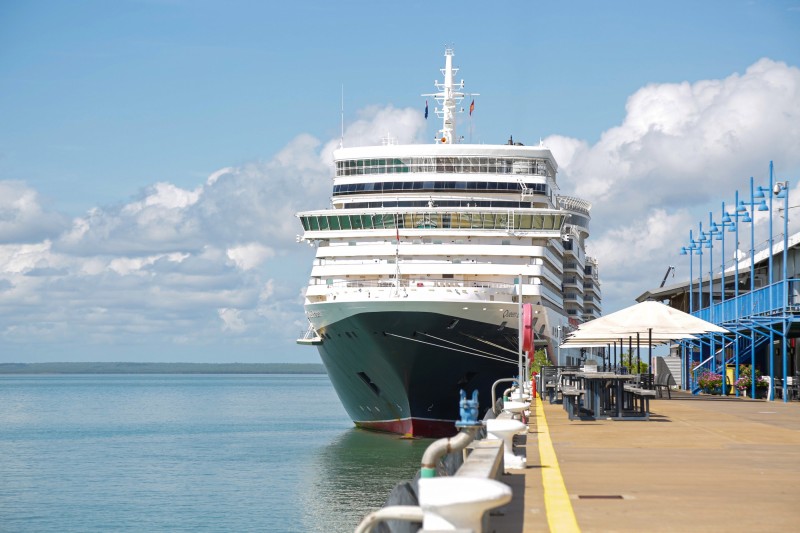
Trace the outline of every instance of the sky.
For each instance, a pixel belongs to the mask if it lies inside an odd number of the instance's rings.
[[[508,1],[498,4],[463,1],[446,8],[430,2],[321,1],[87,0],[70,1],[8,0],[0,3],[0,362],[88,361],[319,362],[316,350],[293,342],[305,329],[302,301],[314,250],[295,241],[302,230],[295,212],[328,206],[332,182],[331,153],[344,130],[345,145],[376,144],[388,133],[403,142],[431,142],[440,123],[423,117],[425,97],[440,76],[445,46],[451,46],[467,91],[478,93],[473,119],[461,118],[461,135],[473,143],[544,142],[558,159],[560,192],[593,202],[589,254],[599,258],[605,313],[627,307],[644,291],[658,287],[669,265],[676,269],[668,284],[688,279],[689,259],[678,254],[700,222],[721,218],[722,201],[731,206],[736,190],[749,199],[749,177],[766,186],[773,160],[776,180],[789,180],[791,206],[800,202],[800,0],[651,1]],[[758,242],[766,238],[769,216],[763,213],[753,228]],[[790,232],[800,230],[800,222],[789,217]],[[773,209],[776,228],[783,213]]]

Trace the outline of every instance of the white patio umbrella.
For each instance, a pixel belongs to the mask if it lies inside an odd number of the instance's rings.
[[[637,338],[637,347],[644,341],[650,346],[681,339],[692,338],[695,334],[716,333],[730,333],[726,329],[661,303],[653,301],[645,301],[580,325],[577,330],[569,333],[563,346],[570,342],[572,346],[579,346],[578,342],[591,343],[610,343],[619,340]]]
[[[650,334],[663,336],[676,335],[676,339],[685,334],[730,333],[726,329],[656,301],[645,301],[621,310],[580,325],[577,330],[588,333],[606,334],[606,337],[631,334],[646,335]]]
[[[569,335],[561,344],[562,347],[602,347],[610,343],[618,342],[622,339],[635,338],[637,334],[625,333],[621,333],[616,335],[604,334],[596,334],[588,332],[577,331]],[[660,335],[654,334],[644,339],[640,338],[640,342],[646,341],[653,346],[658,346],[670,343],[677,340],[690,340],[697,339],[696,335],[686,334],[678,334]]]
[[[597,333],[579,330],[569,334],[568,338],[561,343],[561,347],[570,348],[590,348],[605,347],[618,344],[622,347],[627,340],[631,344],[636,344],[638,350],[642,344],[652,347],[667,344],[679,339],[685,340],[698,338],[690,334],[657,334],[649,335],[642,339],[641,335],[626,333],[621,333],[614,335],[606,333]]]

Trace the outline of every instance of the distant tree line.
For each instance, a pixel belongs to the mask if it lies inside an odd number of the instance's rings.
[[[122,362],[55,362],[53,363],[0,363],[0,374],[326,374],[323,364],[277,363],[144,363]]]

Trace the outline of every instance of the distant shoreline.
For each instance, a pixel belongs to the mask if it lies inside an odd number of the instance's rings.
[[[321,364],[277,363],[144,363],[122,362],[63,362],[59,363],[0,363],[0,375],[25,374],[326,374],[325,367]]]

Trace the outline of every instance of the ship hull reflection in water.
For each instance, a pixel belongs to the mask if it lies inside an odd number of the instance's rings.
[[[327,446],[317,450],[311,460],[314,466],[309,471],[312,478],[308,480],[313,490],[303,491],[307,500],[301,503],[305,510],[304,519],[309,521],[305,524],[307,531],[352,531],[368,513],[383,506],[392,488],[399,482],[413,479],[418,470],[421,456],[433,439],[403,439],[396,435],[353,429],[344,432]]]

